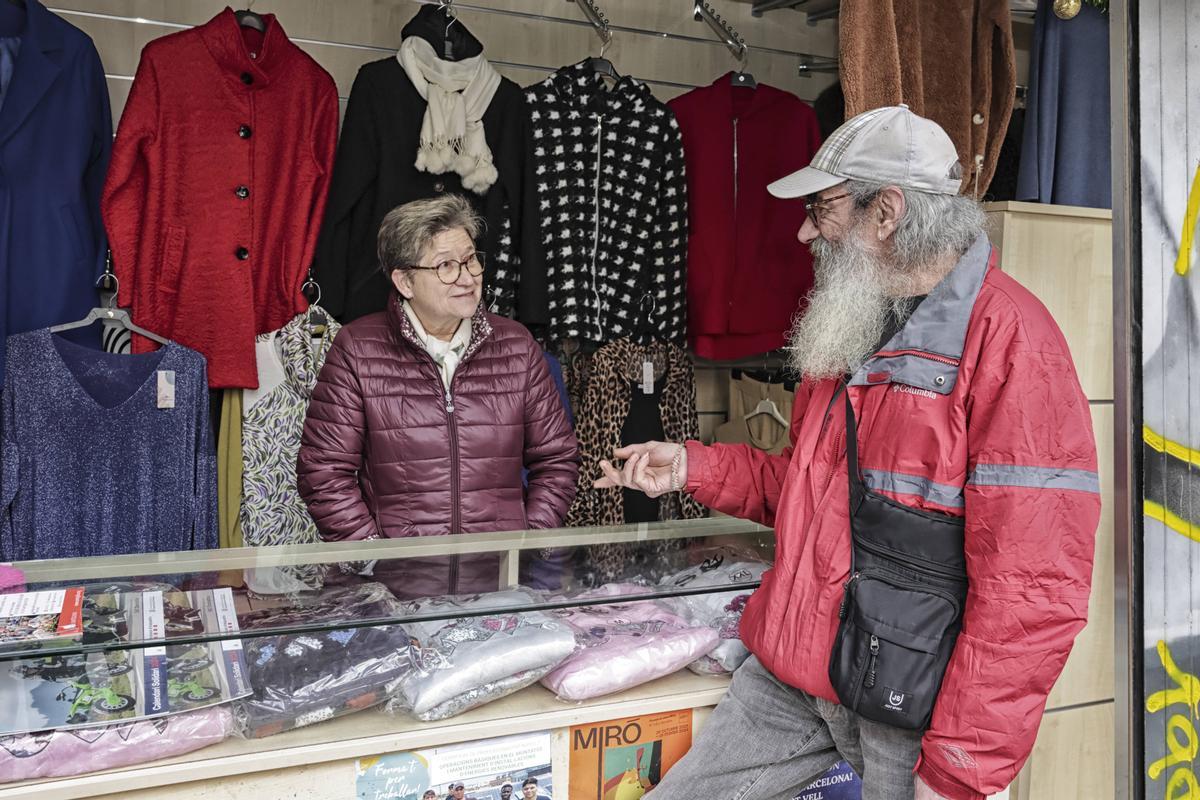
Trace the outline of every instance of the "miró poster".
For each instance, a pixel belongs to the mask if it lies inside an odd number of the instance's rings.
[[[690,747],[692,740],[692,714],[691,709],[647,715],[572,727],[570,731],[569,796],[573,800],[639,800],[659,783],[670,767],[680,760]]]

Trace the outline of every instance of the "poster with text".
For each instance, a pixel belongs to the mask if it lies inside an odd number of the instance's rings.
[[[358,800],[447,800],[553,800],[551,757],[551,733],[547,732],[517,735],[359,759],[356,768],[356,788]],[[530,785],[528,793],[522,789],[528,781]]]
[[[846,761],[840,761],[795,797],[794,800],[861,800],[861,780]]]
[[[672,765],[679,761],[692,745],[692,710],[682,710],[572,727],[570,731],[569,795],[572,800],[638,800],[656,786]]]

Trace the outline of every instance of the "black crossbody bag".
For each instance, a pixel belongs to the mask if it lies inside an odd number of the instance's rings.
[[[847,390],[845,399],[852,549],[852,563],[839,613],[840,622],[829,662],[829,678],[843,705],[866,718],[903,729],[926,730],[961,627],[967,589],[964,549],[964,520],[950,515],[916,510],[866,488],[858,462],[857,425]]]

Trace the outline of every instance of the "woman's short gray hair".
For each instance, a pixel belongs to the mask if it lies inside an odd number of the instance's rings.
[[[912,269],[923,268],[948,253],[963,254],[984,230],[985,216],[982,206],[970,196],[934,194],[901,188],[905,199],[906,210],[892,237],[896,260],[901,267]],[[857,209],[865,209],[878,194],[889,185],[860,181],[848,181],[846,190],[852,197]]]
[[[458,194],[448,194],[438,197],[410,202],[393,209],[384,217],[379,230],[377,242],[377,255],[382,272],[389,278],[394,270],[418,266],[423,253],[435,237],[444,232],[461,228],[475,241],[484,227],[482,219],[466,198]]]

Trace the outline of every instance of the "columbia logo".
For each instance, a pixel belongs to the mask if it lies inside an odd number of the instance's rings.
[[[936,399],[939,395],[929,390],[902,384],[895,383],[891,385],[893,392],[905,393],[919,396],[931,399]]]

